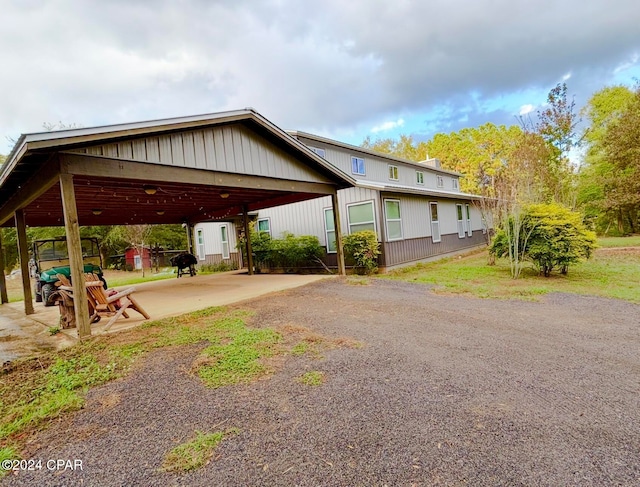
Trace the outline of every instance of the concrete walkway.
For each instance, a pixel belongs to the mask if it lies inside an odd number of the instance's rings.
[[[198,310],[212,306],[221,306],[300,286],[323,279],[336,277],[323,275],[260,274],[249,276],[244,270],[231,272],[163,280],[133,285],[136,289],[134,296],[139,304],[154,320]],[[39,303],[35,304],[35,315],[24,316],[24,302],[15,302],[0,306],[0,364],[20,357],[33,355],[46,350],[56,350],[68,346],[77,340],[77,331],[71,328],[53,336],[49,334],[49,328],[58,326],[59,312],[57,307],[45,307]],[[147,320],[132,310],[129,319],[120,318],[110,329],[109,333],[124,330],[138,325]],[[107,320],[103,320],[91,326],[93,335],[102,333]],[[128,288],[132,286],[123,286],[118,289]]]

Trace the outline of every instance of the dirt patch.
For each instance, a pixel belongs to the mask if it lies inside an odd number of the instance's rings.
[[[559,294],[548,295],[538,302],[484,300],[434,295],[421,285],[374,279],[368,286],[353,286],[333,279],[242,304],[242,309],[252,309],[254,325],[287,329],[302,342],[317,335],[360,344],[359,348],[327,348],[320,357],[304,354],[287,356],[270,378],[245,385],[208,389],[189,371],[202,346],[187,346],[150,353],[129,377],[90,391],[85,410],[37,435],[40,448],[29,450],[31,458],[81,458],[85,466],[83,472],[27,472],[4,479],[3,485],[287,485],[636,485],[640,468],[640,329],[637,322],[640,306],[621,301]],[[182,475],[159,472],[165,454],[200,431],[209,432],[220,424],[241,431],[218,445],[213,461],[201,469]],[[325,382],[313,388],[295,380],[310,370],[323,375]],[[114,397],[120,398],[112,407],[98,407]]]

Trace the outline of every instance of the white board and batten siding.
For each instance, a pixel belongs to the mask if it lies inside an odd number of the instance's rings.
[[[99,145],[75,150],[75,152],[120,159],[231,173],[307,182],[322,183],[330,183],[329,179],[308,167],[286,152],[241,124],[223,126],[150,137],[146,137],[117,143]]]
[[[387,158],[382,155],[378,156],[352,148],[352,149],[308,139],[303,136],[298,136],[300,141],[310,147],[325,150],[324,158],[347,174],[351,175],[358,180],[398,184],[419,189],[438,189],[453,192],[459,192],[459,178],[446,172],[439,171],[434,167],[426,164],[406,163]],[[365,174],[353,174],[352,169],[352,157],[364,158]],[[398,179],[390,179],[389,165],[398,167]],[[418,184],[416,172],[423,172],[424,184]],[[438,177],[441,177],[442,185],[438,186]],[[454,179],[458,182],[454,188]]]
[[[205,261],[207,256],[218,256],[223,259],[223,247],[221,227],[227,225],[228,250],[230,254],[239,252],[236,247],[237,243],[236,233],[236,229],[234,224],[230,222],[207,222],[194,225],[194,253],[200,262]],[[202,245],[199,239],[200,231],[203,238]]]
[[[331,197],[321,197],[314,199],[272,208],[263,209],[258,212],[258,219],[268,218],[270,222],[271,234],[273,238],[280,238],[283,232],[288,232],[298,235],[312,235],[317,237],[323,246],[327,246],[324,222],[324,210],[331,207]],[[369,201],[373,201],[376,215],[380,215],[378,192],[367,188],[353,187],[338,191],[338,201],[343,234],[348,234],[348,223],[347,204]]]

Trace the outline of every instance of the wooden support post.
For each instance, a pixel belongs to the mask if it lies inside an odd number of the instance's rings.
[[[19,258],[20,256],[20,263],[24,296],[25,315],[34,314],[33,298],[32,296],[28,262],[28,249],[26,231],[26,226],[23,209],[20,209],[15,211],[15,219]]]
[[[338,271],[339,275],[346,275],[346,271],[344,253],[342,238],[342,233],[340,215],[337,192],[331,193],[331,198],[333,213],[336,241],[337,259]]]
[[[4,251],[2,245],[2,236],[0,230],[0,303],[3,304],[8,303],[8,297],[6,284],[5,273],[5,266]]]
[[[185,223],[185,227],[187,236],[187,249],[188,253],[195,255],[194,251],[193,238],[193,228],[189,223]]]
[[[251,239],[251,235],[248,214],[248,209],[245,204],[242,211],[243,215],[243,223],[245,235],[247,260],[248,274],[253,275],[253,271],[254,265],[252,251]]]
[[[73,184],[73,176],[69,174],[60,174],[60,184],[68,251],[74,297],[74,303],[76,323],[79,338],[91,336],[90,318],[89,314],[87,293],[84,283],[84,269],[80,236],[77,209],[75,197],[75,190]]]

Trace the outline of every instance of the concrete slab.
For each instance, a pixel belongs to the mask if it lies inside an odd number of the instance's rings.
[[[267,294],[301,286],[319,280],[337,277],[324,275],[260,274],[249,276],[245,270],[214,274],[163,280],[133,285],[136,289],[134,296],[139,304],[154,320],[199,310],[212,306],[220,306],[239,302]],[[44,350],[59,349],[74,343],[77,339],[77,330],[69,329],[52,337],[48,328],[58,326],[59,312],[57,307],[45,307],[39,303],[35,303],[35,315],[24,316],[24,302],[15,302],[0,306],[0,363],[24,356],[34,355]],[[131,310],[129,319],[120,318],[108,332],[113,333],[136,326],[147,320]],[[92,335],[103,333],[107,319],[92,325]],[[117,289],[124,289],[131,286],[117,287]]]

